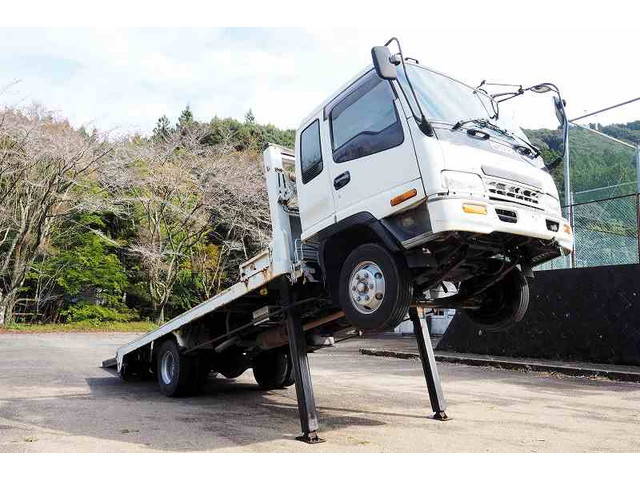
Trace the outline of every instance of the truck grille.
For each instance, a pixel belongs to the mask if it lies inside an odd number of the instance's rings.
[[[542,193],[540,190],[527,186],[510,182],[489,180],[486,184],[490,199],[494,200],[511,202],[529,206],[539,208],[539,200]]]

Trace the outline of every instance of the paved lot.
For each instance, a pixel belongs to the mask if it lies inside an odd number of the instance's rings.
[[[462,365],[440,364],[451,422],[427,420],[428,402],[419,361],[358,355],[359,341],[345,342],[310,357],[324,444],[311,446],[292,440],[299,430],[294,388],[264,393],[255,386],[250,370],[237,380],[210,379],[204,396],[186,399],[168,399],[159,394],[153,382],[126,384],[97,365],[115,352],[116,346],[132,339],[132,334],[0,334],[0,452],[251,451],[256,452],[289,451],[301,452],[344,451],[430,451],[509,452],[640,451],[640,384],[525,373]]]

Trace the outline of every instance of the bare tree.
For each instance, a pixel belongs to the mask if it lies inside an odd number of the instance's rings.
[[[8,109],[0,110],[0,324],[12,321],[17,294],[24,284],[27,273],[33,264],[42,245],[55,223],[68,214],[87,208],[87,193],[92,173],[111,148],[97,136],[86,136],[75,130],[65,121],[58,120],[51,114],[38,107],[27,111]]]
[[[264,248],[269,242],[271,231],[267,197],[261,161],[257,152],[248,150],[241,152],[229,152],[214,162],[214,173],[207,184],[207,194],[210,199],[210,210],[212,222],[212,237],[220,247],[219,261],[222,274],[217,276],[216,290],[220,289],[225,279],[235,281],[238,265],[255,254],[257,250]]]
[[[145,278],[147,290],[158,322],[165,321],[165,310],[172,294],[181,269],[188,264],[201,276],[203,283],[202,296],[212,295],[219,289],[229,270],[237,265],[237,258],[246,259],[257,247],[265,244],[269,235],[268,209],[260,165],[255,153],[238,153],[226,143],[211,146],[206,143],[207,126],[192,125],[153,141],[135,139],[113,156],[102,175],[104,186],[117,196],[121,205],[127,205],[136,220],[136,238],[128,250],[139,259]],[[216,252],[203,246],[212,242],[217,244]]]

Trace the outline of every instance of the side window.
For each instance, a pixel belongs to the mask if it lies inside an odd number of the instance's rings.
[[[319,121],[315,120],[312,124],[305,128],[300,137],[300,156],[302,179],[303,184],[307,183],[317,176],[322,171],[323,166],[320,142]]]
[[[402,128],[394,103],[395,96],[388,81],[384,81],[375,75],[372,75],[332,108],[330,114],[333,156],[335,162],[340,163],[376,153],[399,145],[405,140]]]

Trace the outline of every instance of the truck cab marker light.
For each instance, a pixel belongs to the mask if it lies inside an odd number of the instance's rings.
[[[395,206],[407,200],[416,196],[418,191],[414,188],[394,197],[390,200],[390,204],[391,206]]]
[[[463,204],[462,208],[465,213],[476,214],[487,215],[487,210],[486,206],[482,205],[465,203],[466,204]]]

